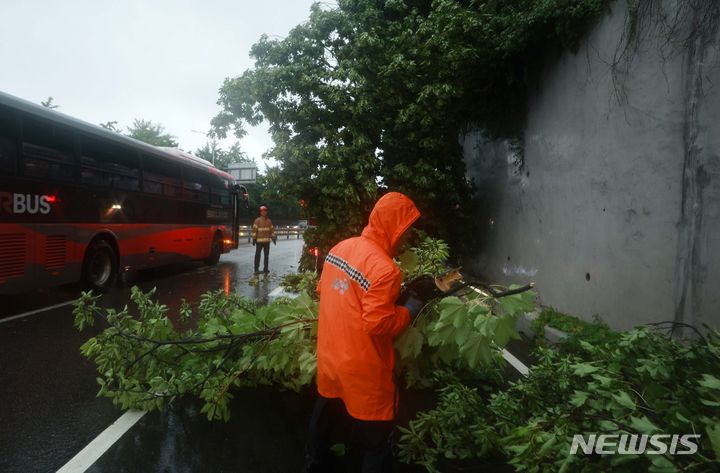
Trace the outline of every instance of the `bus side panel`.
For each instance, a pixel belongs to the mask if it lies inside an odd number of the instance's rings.
[[[49,287],[74,282],[80,278],[81,262],[76,259],[78,245],[71,227],[62,225],[20,224],[0,224],[0,293],[24,292],[37,288]]]
[[[156,247],[155,242],[146,240],[146,236],[152,233],[154,226],[149,224],[77,224],[78,234],[78,240],[82,241],[85,249],[95,239],[101,238],[110,242],[118,250],[118,271],[138,270],[158,266],[157,259],[158,255],[162,254],[162,249]],[[80,259],[84,258],[84,250]]]
[[[75,282],[80,279],[82,261],[82,257],[78,258],[78,252],[82,253],[83,244],[77,241],[75,228],[71,225],[53,224],[35,224],[29,226],[33,229],[34,239],[34,257],[35,279],[38,284],[45,287],[54,286]]]
[[[35,268],[32,260],[34,244],[34,234],[24,226],[15,224],[0,224],[0,294],[25,291],[35,286],[33,279]]]
[[[117,240],[120,253],[119,264],[120,271],[141,270],[176,263],[207,258],[210,252],[210,246],[216,229],[203,226],[199,226],[171,224],[123,224],[119,225],[93,226],[86,230],[87,238],[103,232],[113,235]]]
[[[199,259],[204,250],[199,250],[201,238],[207,230],[200,227],[177,224],[142,224],[111,224],[107,225],[87,224],[79,225],[81,235],[80,239],[88,243],[93,239],[102,235],[115,241],[119,251],[119,271],[141,270],[195,259]]]

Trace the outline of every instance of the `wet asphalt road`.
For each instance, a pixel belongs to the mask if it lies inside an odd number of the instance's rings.
[[[79,293],[79,287],[70,286],[56,289],[0,298],[0,473],[55,472],[123,413],[107,399],[98,399],[95,369],[79,353],[79,345],[103,328],[99,327],[80,333],[73,328],[71,306],[67,305],[18,319],[7,321],[13,316],[73,300]],[[207,267],[199,263],[191,263],[140,273],[133,282],[146,291],[156,286],[158,299],[174,309],[182,297],[193,303],[206,291],[221,289],[240,293],[262,301],[272,289],[278,286],[284,274],[295,271],[302,250],[303,240],[281,240],[270,251],[270,273],[256,285],[247,284],[253,276],[252,257],[255,249],[247,244],[223,256],[217,266]],[[131,453],[126,444],[119,452],[111,450],[90,469],[94,472],[135,471],[251,471],[244,468],[226,470],[219,465],[210,469],[196,468],[199,464],[216,465],[207,459],[218,455],[188,454],[203,449],[213,437],[202,434],[217,428],[194,429],[201,420],[195,415],[194,406],[188,405],[146,416],[120,440],[132,439]],[[308,402],[303,397],[257,391],[248,394],[247,402],[238,403],[237,409],[246,409],[247,413],[238,412],[235,423],[257,411],[253,405],[261,406],[275,396],[289,417],[305,418]],[[102,306],[120,308],[128,301],[128,287],[116,287],[102,297]],[[282,435],[292,435],[296,444],[304,432],[287,429],[282,423],[275,426],[278,441],[289,440]],[[120,459],[150,458],[150,462],[121,464]],[[135,436],[147,429],[147,444],[138,445]],[[162,462],[153,462],[157,452],[162,453]],[[256,427],[266,427],[258,417]],[[259,468],[253,471],[283,471]],[[251,446],[254,433],[247,440]]]

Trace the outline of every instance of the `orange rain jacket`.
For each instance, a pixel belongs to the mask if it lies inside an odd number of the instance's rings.
[[[317,356],[317,381],[319,394],[325,397],[342,399],[350,415],[359,420],[392,420],[394,415],[395,389],[393,378],[395,359],[393,339],[409,325],[410,319],[408,311],[405,307],[395,305],[402,281],[401,271],[392,260],[391,251],[401,236],[420,215],[410,198],[392,191],[378,200],[360,237],[349,238],[339,243],[327,254],[318,286],[320,298]]]

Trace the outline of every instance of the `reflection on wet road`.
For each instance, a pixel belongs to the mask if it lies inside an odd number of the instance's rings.
[[[267,293],[278,285],[284,275],[296,270],[303,244],[302,240],[280,240],[277,245],[270,248],[270,274],[257,277],[257,284],[249,284],[253,276],[253,265],[254,247],[248,244],[242,244],[240,248],[222,256],[218,264],[214,266],[206,266],[199,262],[178,264],[141,272],[135,278],[125,282],[124,287],[113,288],[102,298],[108,306],[118,303],[122,306],[127,299],[130,286],[136,285],[145,291],[157,287],[157,293],[162,301],[172,307],[182,298],[191,301],[197,300],[198,296],[207,291],[221,289],[227,292],[236,292],[262,301],[267,297]],[[5,318],[73,300],[79,295],[79,288],[75,285],[2,297],[0,307],[0,322]]]
[[[184,472],[245,472],[280,473],[301,471],[308,420],[314,399],[312,391],[308,390],[299,395],[291,392],[281,392],[269,387],[236,391],[231,407],[231,418],[227,423],[220,421],[209,422],[200,411],[199,403],[179,402],[161,412],[153,412],[146,415],[104,455],[88,469],[88,473]]]
[[[72,307],[67,305],[10,321],[10,317],[72,300],[80,293],[76,285],[57,289],[6,297],[0,301],[0,472],[17,473],[56,471],[122,414],[108,399],[95,397],[97,390],[94,367],[79,354],[79,345],[103,328],[99,326],[80,334],[72,326]],[[303,240],[280,240],[270,251],[270,274],[259,278],[257,284],[248,284],[253,277],[252,259],[255,249],[247,244],[223,256],[217,266],[209,267],[194,263],[142,272],[133,283],[145,290],[157,288],[157,298],[174,312],[182,299],[195,304],[201,294],[209,290],[233,291],[261,301],[266,299],[269,292],[278,286],[284,274],[295,271],[302,250]],[[103,295],[102,306],[120,308],[128,302],[129,287],[117,287]],[[157,417],[146,416],[140,423],[157,422]],[[117,468],[109,467],[100,471],[121,471]],[[154,455],[152,448],[146,455]],[[177,471],[170,466],[166,471]],[[177,428],[184,428],[184,421]]]

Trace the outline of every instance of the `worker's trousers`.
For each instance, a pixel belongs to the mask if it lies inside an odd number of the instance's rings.
[[[351,438],[351,449],[356,444],[364,450],[362,469],[362,473],[387,473],[393,471],[393,462],[391,436],[394,427],[392,421],[365,421],[352,418],[348,413],[342,400],[327,398],[319,396],[314,408],[310,424],[308,441],[306,447],[304,473],[328,473],[336,471],[337,463],[335,456],[330,450],[339,431],[341,436]]]
[[[258,242],[257,241],[256,246],[254,262],[254,271],[258,272],[260,260],[261,250],[264,254],[264,271],[267,272],[268,270],[268,262],[269,254],[270,242],[266,242],[262,243]]]

